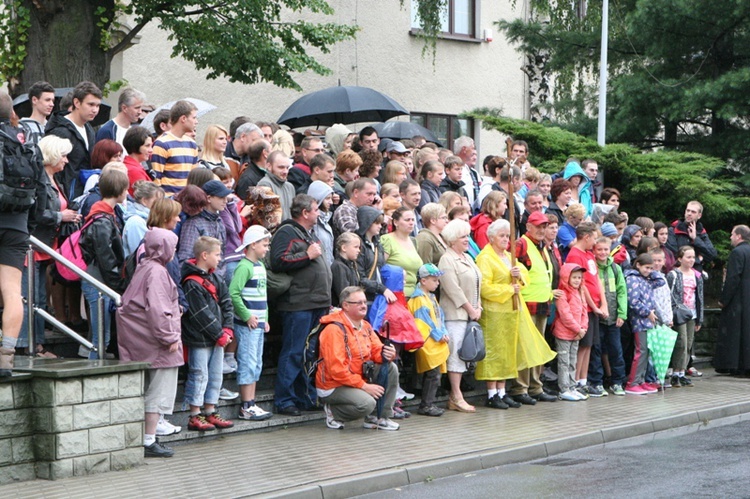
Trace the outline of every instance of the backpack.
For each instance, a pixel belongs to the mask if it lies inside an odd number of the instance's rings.
[[[121,269],[120,277],[121,277],[123,285],[123,289],[126,289],[131,282],[138,264],[145,252],[141,252],[141,248],[143,247],[144,241],[142,240],[135,249],[125,260]]]
[[[80,246],[80,240],[85,230],[96,220],[105,216],[104,214],[94,216],[85,223],[82,227],[71,234],[60,246],[58,250],[59,254],[66,258],[77,267],[83,271],[87,271],[88,265],[84,258],[83,252]],[[82,280],[76,273],[60,263],[60,262],[55,263],[57,273],[64,281],[70,283]]]
[[[0,211],[7,213],[26,213],[36,201],[37,178],[42,168],[42,157],[39,148],[33,144],[22,144],[15,138],[8,134],[7,129],[0,129]]]
[[[308,381],[307,388],[314,386],[317,367],[322,360],[319,356],[319,349],[320,345],[319,340],[320,333],[330,324],[334,324],[341,328],[344,335],[344,340],[347,356],[351,358],[351,353],[348,346],[347,339],[347,332],[345,326],[338,322],[325,323],[327,324],[320,323],[315,326],[306,337],[303,353],[303,371]],[[310,393],[306,394],[311,406],[315,405],[314,400]]]

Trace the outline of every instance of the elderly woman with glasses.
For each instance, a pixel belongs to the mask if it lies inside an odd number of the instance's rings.
[[[448,409],[462,412],[475,412],[475,408],[464,400],[460,387],[462,375],[467,370],[466,363],[458,357],[469,321],[478,321],[481,315],[480,291],[482,280],[482,274],[467,252],[469,248],[470,225],[466,221],[455,219],[447,224],[441,233],[448,246],[437,267],[444,273],[440,278],[441,288],[441,305],[444,311],[447,331],[450,339],[449,344],[450,355],[447,361],[447,368],[451,389]]]

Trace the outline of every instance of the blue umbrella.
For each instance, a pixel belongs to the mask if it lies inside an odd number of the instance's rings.
[[[328,126],[338,123],[382,122],[399,115],[409,115],[408,111],[387,95],[367,87],[351,86],[336,86],[308,94],[297,99],[282,115],[276,122],[292,128],[297,128],[307,126]]]

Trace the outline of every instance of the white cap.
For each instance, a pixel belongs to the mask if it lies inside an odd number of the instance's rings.
[[[264,227],[259,225],[253,225],[247,229],[244,235],[243,240],[243,244],[237,248],[236,252],[243,252],[247,246],[263,239],[271,237],[271,233]]]

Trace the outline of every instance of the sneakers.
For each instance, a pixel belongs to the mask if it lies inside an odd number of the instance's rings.
[[[579,385],[572,389],[575,390],[579,395],[583,397],[581,400],[586,400],[589,398],[589,394],[585,386]]]
[[[691,368],[687,369],[686,373],[688,376],[697,377],[702,377],[703,373],[699,371],[694,367],[689,367]]]
[[[213,413],[205,417],[205,421],[219,429],[223,429],[230,428],[234,426],[233,422],[227,420],[220,416],[218,412]]]
[[[609,394],[603,385],[596,385],[596,389],[600,391],[604,397],[608,396]]]
[[[501,399],[508,407],[513,408],[519,408],[523,405],[522,404],[514,400],[511,396],[506,393]]]
[[[679,386],[682,387],[692,387],[694,386],[692,382],[689,378],[685,377],[680,377],[678,378]]]
[[[411,400],[416,396],[412,393],[409,393],[405,391],[399,386],[397,389],[396,399],[401,400]]]
[[[231,391],[225,388],[221,388],[219,395],[219,399],[222,400],[233,400],[239,397],[239,393]]]
[[[264,410],[257,405],[253,405],[248,408],[241,407],[238,415],[239,419],[255,421],[261,421],[266,420],[272,417],[273,413]]]
[[[663,384],[663,388],[671,388],[672,386],[671,380],[671,376],[668,375],[664,380]]]
[[[195,431],[212,431],[216,430],[216,426],[208,422],[206,418],[203,414],[199,414],[194,416],[190,416],[188,422],[188,430]]]
[[[624,392],[628,394],[643,395],[650,393],[642,386],[644,385],[640,384],[638,385],[629,385],[625,388]]]
[[[369,429],[376,429],[388,431],[395,431],[399,429],[400,425],[388,418],[382,418],[378,419],[374,416],[371,415],[366,417],[362,428]]]
[[[165,416],[160,414],[160,418],[157,424],[156,431],[156,436],[166,436],[176,434],[180,432],[182,428],[179,426],[173,425],[163,417]]]
[[[12,371],[14,364],[15,349],[0,347],[0,377],[8,377],[12,376]]]
[[[324,404],[323,408],[326,416],[326,426],[331,429],[344,429],[344,423],[335,419],[333,414],[328,404]]]
[[[433,404],[428,406],[419,406],[417,413],[421,415],[433,417],[438,417],[443,415],[445,411],[444,409],[440,408]]]
[[[586,385],[582,387],[582,392],[590,396],[591,397],[600,398],[598,397],[603,397],[605,392],[601,390],[596,386],[588,385]]]
[[[236,372],[237,368],[236,360],[225,357],[223,360],[223,364],[222,373],[225,374]],[[232,363],[233,360],[233,365]]]
[[[582,400],[584,399],[580,398],[578,392],[572,389],[568,389],[568,390],[561,392],[559,395],[560,400],[567,401],[577,401]]]
[[[617,384],[610,386],[610,389],[613,395],[619,396],[623,396],[627,393],[623,390],[622,386],[618,384]]]
[[[488,399],[486,403],[486,407],[505,410],[509,408],[509,405],[498,395],[500,394],[496,394],[492,397]],[[517,402],[514,402],[520,407],[521,404]]]
[[[660,392],[659,391],[660,386],[656,384],[645,382],[641,385],[643,387],[642,388],[646,390],[646,392],[651,394],[656,393]]]
[[[403,410],[401,407],[394,406],[393,409],[393,419],[405,419],[410,417],[411,413],[408,411]]]
[[[174,450],[161,444],[157,440],[154,443],[148,446],[144,446],[144,456],[147,458],[151,457],[164,458],[168,458],[174,456]]]

